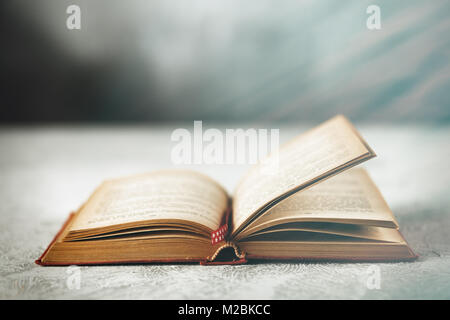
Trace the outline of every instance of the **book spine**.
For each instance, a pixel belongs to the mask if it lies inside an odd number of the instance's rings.
[[[203,266],[204,265],[239,264],[246,263],[247,261],[246,257],[246,253],[241,250],[237,245],[237,244],[231,241],[224,241],[224,243],[215,250],[214,254],[210,256],[204,261],[200,262]],[[227,248],[231,248],[233,254],[228,254],[224,255],[219,254]]]
[[[205,259],[206,260],[199,262],[203,265],[241,264],[247,262],[246,258],[246,254],[239,248],[235,242],[231,241],[230,236],[230,230],[231,202],[226,211],[225,210],[220,227],[211,233],[211,242],[212,246],[216,247],[213,254]],[[233,250],[224,250],[230,248]]]

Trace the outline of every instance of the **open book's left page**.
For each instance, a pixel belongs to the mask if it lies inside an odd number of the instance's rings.
[[[183,225],[187,228],[197,228],[208,233],[218,228],[228,205],[228,197],[226,191],[217,183],[208,177],[192,171],[172,170],[170,171],[162,171],[113,180],[104,182],[93,194],[77,215],[74,221],[69,227],[69,237],[82,234],[86,236],[105,231],[112,232],[118,229],[132,226],[169,225]]]
[[[41,265],[102,264],[151,262],[183,262],[206,261],[217,249],[220,244],[211,245],[211,233],[220,226],[228,209],[229,197],[223,188],[213,180],[195,171],[170,170],[107,181],[102,184],[79,211],[72,215],[43,254],[36,262]]]

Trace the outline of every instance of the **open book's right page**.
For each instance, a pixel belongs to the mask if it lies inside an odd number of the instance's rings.
[[[339,115],[295,138],[286,144],[277,152],[271,154],[265,161],[253,167],[236,188],[233,199],[232,235],[235,236],[252,222],[282,200],[299,191],[309,187],[340,172],[375,156],[375,154],[358,133],[351,123],[344,117]],[[270,171],[264,166],[271,166]]]
[[[389,239],[391,234],[399,238],[399,234],[386,229],[397,229],[398,225],[389,207],[364,168],[353,168],[311,188],[293,195],[278,205],[268,211],[239,234],[239,238],[258,233],[265,229],[280,230],[284,228],[301,228],[305,230],[313,229],[314,231],[351,236],[357,236],[362,238],[385,241]],[[315,225],[314,222],[321,222]]]

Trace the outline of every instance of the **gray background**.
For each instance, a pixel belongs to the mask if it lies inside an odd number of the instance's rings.
[[[450,78],[450,3],[445,0],[372,1],[178,0],[83,1],[79,0],[5,0],[0,2],[0,298],[118,298],[231,298],[382,298],[450,298],[450,202],[449,198]],[[172,167],[170,134],[178,127],[192,129],[192,120],[204,120],[203,127],[232,128],[279,128],[283,141],[340,112],[351,119],[379,156],[365,164],[397,218],[403,234],[420,257],[415,263],[380,263],[381,290],[369,290],[365,284],[369,263],[272,263],[237,266],[153,265],[81,267],[81,289],[69,290],[66,282],[69,276],[65,267],[41,267],[33,264],[59,229],[70,211],[77,209],[104,179]],[[219,181],[231,192],[247,166],[206,166],[187,166],[206,173]],[[69,4],[79,4],[82,12],[82,30],[66,30],[66,9]],[[381,6],[382,30],[371,31],[366,28],[366,8],[370,3]]]
[[[35,1],[2,1],[0,13],[0,35],[3,43],[0,52],[2,122],[83,121],[95,122],[212,120],[221,121],[295,122],[322,121],[338,113],[343,113],[353,121],[378,122],[420,122],[447,123],[450,119],[450,77],[449,2],[445,0],[364,1],[236,0],[149,0],[111,1],[51,0]],[[371,31],[366,28],[366,8],[371,3],[381,7],[381,30]],[[67,30],[66,25],[66,9],[69,4],[78,4],[81,9],[81,30]]]

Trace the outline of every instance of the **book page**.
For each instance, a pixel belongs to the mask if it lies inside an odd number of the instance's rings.
[[[293,195],[269,210],[258,219],[252,222],[240,235],[249,234],[279,224],[298,221],[318,221],[352,223],[356,224],[360,221],[377,221],[390,222],[393,226],[398,225],[390,209],[375,185],[370,178],[366,171],[362,168],[355,168],[349,170],[330,179],[314,186],[307,190]]]
[[[277,154],[270,155],[269,157],[278,157],[278,168],[275,174],[264,173],[261,163],[254,167],[237,187],[233,201],[233,235],[243,229],[248,222],[284,198],[345,169],[375,156],[373,152],[358,134],[356,130],[344,116],[336,116],[317,127],[296,138],[282,147]]]
[[[225,190],[211,179],[199,173],[192,171],[172,170],[174,171],[162,171],[104,182],[81,210],[70,229],[75,230],[95,228],[132,222],[148,220],[157,220],[180,219],[200,224],[212,230],[217,229],[228,205],[228,197]]]
[[[396,229],[373,226],[351,224],[335,223],[329,223],[299,222],[297,223],[290,223],[271,227],[251,234],[244,239],[244,241],[251,241],[257,236],[266,234],[281,235],[277,240],[281,240],[284,234],[288,233],[293,234],[297,233],[301,239],[302,233],[310,233],[341,236],[368,240],[388,242],[400,242],[401,238]],[[391,232],[386,232],[387,230]]]

